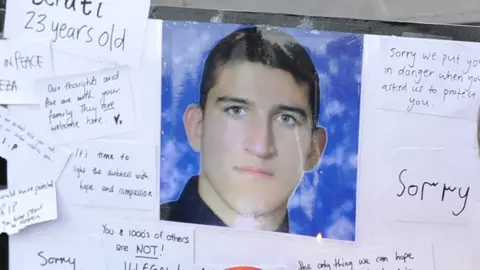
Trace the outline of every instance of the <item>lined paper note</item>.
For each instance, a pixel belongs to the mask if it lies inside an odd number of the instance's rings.
[[[71,153],[65,148],[54,145],[30,131],[24,123],[20,123],[10,116],[6,109],[0,107],[0,155],[8,160],[8,180],[9,184],[17,185],[33,179],[53,179],[56,181],[65,167]]]
[[[56,188],[54,180],[49,180],[27,185],[23,185],[17,188],[10,188],[0,192],[0,217],[2,232],[5,232],[10,235],[18,232],[28,226],[56,219],[57,217],[57,211]]]
[[[39,102],[34,91],[34,80],[53,76],[53,72],[51,50],[49,41],[22,41],[0,40],[0,104],[35,104]]]
[[[36,92],[40,99],[43,112],[43,120],[54,137],[62,142],[83,140],[96,138],[128,132],[134,129],[135,119],[128,70],[124,67],[120,67],[71,76],[40,80],[35,83]]]
[[[152,144],[134,143],[121,143],[102,141],[68,144],[73,154],[62,177],[64,181],[69,183],[69,188],[72,193],[71,200],[78,204],[105,207],[145,210],[155,210],[159,201],[157,196],[156,171],[157,162],[156,155],[156,146]]]
[[[79,1],[16,0],[7,2],[7,10],[5,22],[4,36],[9,39],[38,38],[44,38],[52,41],[53,47],[56,50],[104,62],[124,64],[134,67],[139,67],[143,48],[150,4],[150,0],[136,0],[133,6],[131,0],[104,1],[100,0]]]

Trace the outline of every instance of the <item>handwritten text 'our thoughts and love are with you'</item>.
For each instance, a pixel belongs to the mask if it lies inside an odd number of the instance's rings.
[[[44,120],[53,136],[62,142],[75,141],[98,138],[132,131],[135,126],[135,120],[128,68],[118,67],[84,74],[40,80],[35,81],[35,90],[41,101],[41,107],[44,113]]]

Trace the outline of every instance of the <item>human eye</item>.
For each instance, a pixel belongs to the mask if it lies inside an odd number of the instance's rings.
[[[281,114],[277,116],[277,120],[282,124],[290,126],[294,126],[298,124],[298,120],[293,116],[286,114]]]
[[[246,109],[241,107],[242,106],[230,106],[224,109],[224,111],[230,115],[233,116],[237,117],[246,115]]]

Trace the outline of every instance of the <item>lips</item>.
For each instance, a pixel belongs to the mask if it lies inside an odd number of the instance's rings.
[[[251,176],[266,178],[273,177],[274,175],[274,173],[272,172],[259,167],[249,166],[235,166],[234,169],[236,171],[239,173],[253,175]]]

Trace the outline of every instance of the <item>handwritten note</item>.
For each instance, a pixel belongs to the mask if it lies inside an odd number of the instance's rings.
[[[53,76],[53,71],[50,44],[48,41],[22,41],[0,40],[0,104],[34,104],[38,103],[34,90],[34,80]]]
[[[44,112],[44,120],[53,135],[58,139],[63,142],[96,138],[128,132],[134,128],[135,121],[129,76],[127,68],[122,67],[78,75],[40,80],[35,83],[37,93],[41,99],[41,106]]]
[[[375,82],[367,88],[376,91],[380,108],[409,112],[475,120],[477,107],[479,102],[480,80],[480,59],[475,52],[479,50],[480,46],[475,43],[446,41],[384,36],[368,36],[366,46],[368,60],[365,67],[372,76],[367,77],[367,85],[369,78]]]
[[[2,232],[6,232],[8,234],[14,234],[28,226],[56,219],[57,217],[57,211],[56,188],[54,180],[50,180],[22,186],[17,188],[11,188],[0,192],[0,217]]]
[[[30,38],[44,38],[52,41],[54,49],[60,51],[105,62],[124,64],[134,67],[139,67],[141,58],[150,5],[150,1],[144,0],[137,0],[133,6],[130,0],[120,0],[112,1],[96,0],[84,1],[58,0],[54,1],[46,0],[17,0],[7,2],[7,12],[5,20],[5,31],[4,36],[9,39]]]
[[[8,182],[15,185],[23,183],[30,179],[52,179],[57,180],[64,168],[71,154],[67,149],[53,145],[48,142],[27,129],[23,123],[20,123],[10,116],[8,112],[5,108],[0,107],[0,155],[8,160]]]
[[[181,269],[180,265],[189,265],[193,264],[194,256],[194,246],[193,229],[177,226],[167,226],[150,224],[118,223],[103,223],[99,229],[103,237],[103,244],[107,258],[108,269],[122,269],[126,270],[145,269],[161,269],[161,267],[178,270]]]
[[[96,141],[98,142],[87,142],[69,145],[74,152],[73,156],[70,160],[62,176],[69,183],[72,193],[72,200],[79,204],[129,209],[154,210],[158,204],[156,178],[156,168],[157,162],[155,145],[138,143],[121,143]]]
[[[289,269],[308,270],[320,269],[331,270],[407,270],[434,270],[434,260],[431,246],[422,246],[408,249],[394,249],[386,248],[368,249],[355,251],[337,252],[324,252],[317,255],[310,259],[298,260],[296,265],[292,265]]]
[[[418,149],[410,149],[406,148],[395,150],[387,161],[391,168],[389,183],[391,188],[389,192],[385,192],[385,201],[389,201],[387,212],[391,214],[394,220],[417,222],[440,223],[468,223],[469,219],[470,204],[475,196],[475,190],[473,185],[477,182],[480,174],[480,165],[478,161],[478,152],[474,151]]]
[[[86,270],[90,269],[101,270],[107,270],[106,265],[100,240],[85,236],[59,235],[54,236],[30,237],[22,247],[22,269],[41,270]]]

